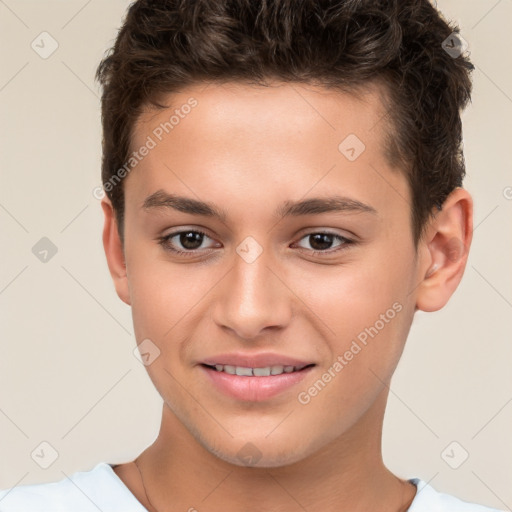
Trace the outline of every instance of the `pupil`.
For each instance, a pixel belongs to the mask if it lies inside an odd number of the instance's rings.
[[[184,248],[189,249],[196,249],[201,246],[203,236],[201,233],[191,232],[180,233],[180,242]]]
[[[313,249],[316,250],[329,249],[332,243],[332,239],[333,235],[320,233],[311,235],[310,236],[310,243]]]

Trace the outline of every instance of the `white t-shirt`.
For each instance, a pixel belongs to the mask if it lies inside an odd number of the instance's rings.
[[[56,482],[25,485],[20,485],[10,489],[0,490],[0,512],[148,512],[135,497],[124,483],[117,475],[110,464],[102,462],[89,471],[76,472],[69,477]],[[500,511],[475,504],[468,503],[452,496],[435,491],[430,485],[418,478],[409,479],[417,488],[417,493],[410,507],[407,512],[500,512]]]

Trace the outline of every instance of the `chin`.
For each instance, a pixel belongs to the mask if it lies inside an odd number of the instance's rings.
[[[309,455],[308,450],[305,450],[304,440],[299,440],[295,443],[288,437],[288,446],[283,446],[282,442],[272,442],[267,439],[258,438],[252,440],[247,438],[245,442],[238,439],[234,439],[230,446],[224,446],[217,444],[214,446],[202,444],[212,454],[227,463],[241,467],[254,468],[276,468],[291,465],[304,459]]]
[[[240,467],[255,468],[276,468],[290,465],[300,461],[303,457],[295,452],[286,452],[281,451],[277,453],[273,453],[263,452],[252,443],[248,442],[237,453],[217,451],[213,454],[228,463]]]

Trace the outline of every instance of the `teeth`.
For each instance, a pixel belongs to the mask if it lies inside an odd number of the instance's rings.
[[[271,367],[267,367],[263,368],[254,368],[252,371],[253,375],[256,376],[270,376],[271,374]]]
[[[223,371],[229,374],[234,375],[236,374],[236,367],[234,366],[228,365],[224,365],[224,369]]]
[[[241,367],[236,367],[236,375],[243,376],[253,376],[253,371],[251,368]]]
[[[290,373],[302,369],[294,366],[284,366],[280,365],[265,367],[255,368],[216,364],[215,369],[220,372],[223,371],[231,375],[246,376],[256,376],[260,377],[274,375],[279,375],[285,373]]]
[[[282,366],[275,366],[271,367],[271,375],[278,375],[283,373],[284,371],[284,367]]]

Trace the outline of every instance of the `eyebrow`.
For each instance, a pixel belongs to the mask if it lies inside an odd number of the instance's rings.
[[[337,195],[333,196],[313,198],[299,201],[286,201],[277,208],[275,215],[281,218],[311,215],[333,212],[366,213],[377,215],[377,210],[369,205],[353,199]],[[218,208],[213,204],[186,197],[170,194],[161,189],[146,198],[141,208],[147,211],[155,209],[173,209],[188,214],[205,216],[219,219],[224,222],[227,220],[227,214],[225,210]]]

